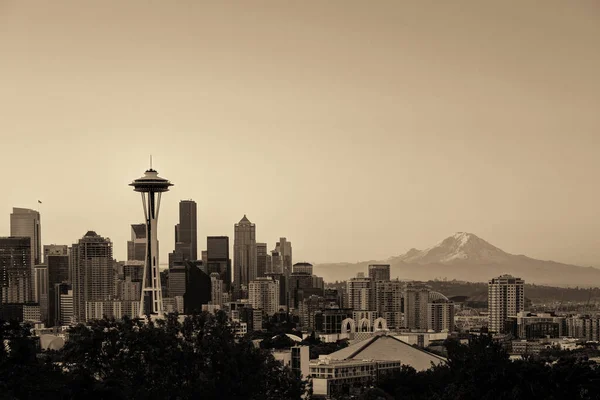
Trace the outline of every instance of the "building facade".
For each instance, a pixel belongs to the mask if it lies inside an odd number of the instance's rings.
[[[34,210],[22,208],[13,208],[13,211],[10,216],[10,229],[12,237],[29,237],[31,240],[30,244],[31,248],[30,255],[30,278],[33,282],[34,272],[34,266],[42,263],[41,242],[41,225],[39,212]],[[30,288],[31,291],[29,299],[37,302],[35,298],[35,288],[32,281]]]
[[[368,266],[368,273],[369,277],[375,281],[388,281],[391,279],[390,266],[389,264],[372,264]]]
[[[86,322],[86,302],[99,302],[113,300],[114,296],[115,277],[113,265],[113,249],[111,240],[103,237],[92,231],[88,231],[82,239],[72,246],[71,257],[72,280],[73,294],[73,311],[76,322]]]
[[[505,323],[509,317],[516,317],[518,313],[524,311],[524,281],[520,278],[514,277],[510,275],[503,275],[493,279],[488,282],[488,299],[489,319],[488,328],[490,332],[501,333],[505,333]]]
[[[262,312],[270,316],[278,312],[279,308],[279,282],[268,277],[258,278],[250,282],[248,291],[249,295],[248,300],[254,310],[262,310]]]
[[[238,291],[243,287],[247,288],[249,283],[257,277],[256,231],[255,224],[251,223],[245,215],[238,223],[234,225],[234,262],[235,286]]]
[[[25,303],[31,301],[33,297],[33,284],[31,263],[32,259],[31,254],[31,237],[0,237],[0,285],[1,293],[0,304],[13,303]]]

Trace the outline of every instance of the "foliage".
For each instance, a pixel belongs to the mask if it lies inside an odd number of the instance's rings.
[[[119,399],[144,398],[179,399],[195,398],[218,399],[300,399],[306,385],[272,357],[269,351],[255,348],[249,341],[236,341],[224,312],[213,315],[205,313],[192,315],[179,322],[177,315],[169,315],[166,320],[154,323],[128,319],[118,321],[107,319],[92,322],[89,326],[79,325],[70,329],[70,339],[59,353],[52,355],[54,364],[28,356],[28,352],[2,354],[0,361],[0,393],[13,393],[13,398],[44,398],[40,393],[60,393],[59,398],[82,398],[86,397]],[[16,335],[13,330],[2,330],[3,338]],[[20,393],[14,378],[24,382],[29,379],[28,385],[22,384]],[[25,333],[20,333],[17,338],[26,338]]]

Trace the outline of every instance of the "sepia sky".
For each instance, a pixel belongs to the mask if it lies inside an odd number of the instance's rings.
[[[164,197],[159,221],[162,263],[173,246],[179,199],[198,201],[199,248],[204,249],[206,235],[233,235],[233,226],[245,213],[257,226],[257,239],[272,249],[281,235],[293,243],[294,261],[329,262],[380,259],[432,245],[457,231],[472,232],[508,252],[576,264],[600,266],[600,4],[595,0],[429,1],[356,1],[346,0],[268,1],[129,0],[63,1],[0,0],[0,169],[4,182],[0,198],[0,236],[8,235],[11,207],[41,207],[43,243],[71,244],[91,229],[113,240],[117,259],[125,259],[130,224],[143,221],[141,199],[126,185],[143,174],[152,153],[156,170],[176,185]]]

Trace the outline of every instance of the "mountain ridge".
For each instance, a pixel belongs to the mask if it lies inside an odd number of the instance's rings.
[[[547,260],[539,260],[523,255],[510,254],[471,233],[465,232],[458,232],[423,250],[412,248],[405,253],[398,256],[393,256],[383,261],[365,261],[357,263],[332,263],[315,265],[315,274],[322,276],[327,281],[351,279],[358,272],[366,272],[370,263],[386,263],[391,265],[392,277],[415,280],[446,279],[455,279],[476,282],[485,282],[494,277],[507,273],[521,277],[527,282],[545,285],[562,286],[592,286],[600,284],[600,269],[592,267],[584,267]]]

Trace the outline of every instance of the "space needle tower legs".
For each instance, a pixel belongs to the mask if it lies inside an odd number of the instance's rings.
[[[168,191],[170,186],[174,186],[169,181],[158,176],[158,172],[151,168],[145,172],[144,176],[134,181],[129,185],[134,187],[134,191],[141,193],[146,225],[146,252],[143,276],[140,302],[139,317],[142,318],[148,315],[155,315],[159,317],[163,316],[163,307],[161,286],[159,269],[158,250],[157,226],[161,197],[162,193]]]

